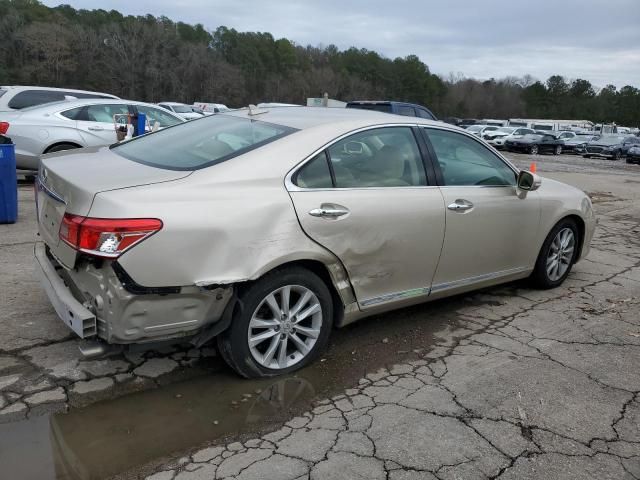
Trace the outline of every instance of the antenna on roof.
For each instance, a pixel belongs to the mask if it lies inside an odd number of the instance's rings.
[[[268,110],[259,108],[255,105],[254,104],[250,104],[248,108],[249,108],[249,116],[253,116],[261,114],[268,113]]]

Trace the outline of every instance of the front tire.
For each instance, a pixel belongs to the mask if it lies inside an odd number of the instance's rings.
[[[324,282],[311,271],[298,267],[290,267],[276,270],[267,274],[241,291],[238,296],[240,307],[234,313],[230,327],[218,337],[218,346],[224,360],[238,373],[246,378],[268,377],[290,373],[303,367],[313,361],[326,346],[333,325],[333,304],[331,294]]]
[[[538,146],[536,145],[534,145],[530,147],[530,154],[535,155],[539,154],[538,153]]]
[[[572,219],[566,218],[556,224],[547,236],[538,256],[534,270],[531,276],[532,280],[537,287],[543,289],[549,289],[557,287],[562,284],[569,274],[577,256],[580,235],[576,222]]]
[[[555,147],[555,155],[561,155],[562,153],[562,147],[563,146],[559,145]]]
[[[613,157],[613,160],[617,161],[621,159],[622,157],[621,152],[617,150]]]

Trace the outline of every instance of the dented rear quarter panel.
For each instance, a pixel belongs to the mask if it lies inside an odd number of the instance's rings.
[[[284,185],[285,174],[315,149],[333,138],[335,131],[343,132],[344,126],[321,127],[322,132],[313,132],[314,128],[297,132],[283,139],[222,163],[195,172],[188,177],[169,182],[119,189],[98,193],[91,208],[90,217],[158,218],[163,221],[163,229],[123,254],[118,261],[138,284],[149,287],[199,285],[224,285],[255,279],[279,265],[298,260],[314,260],[322,262],[327,268],[346,305],[354,299],[348,296],[349,281],[339,260],[331,253],[307,237],[300,226],[290,197]]]

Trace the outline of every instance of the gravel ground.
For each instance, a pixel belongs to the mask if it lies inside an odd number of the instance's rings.
[[[557,478],[640,479],[640,166],[580,157],[511,155],[520,168],[536,162],[539,173],[578,186],[591,194],[600,221],[589,257],[578,264],[563,287],[549,291],[532,290],[521,282],[393,313],[337,331],[325,362],[317,367],[331,388],[317,388],[311,406],[288,405],[282,417],[265,428],[245,429],[241,434],[232,428],[191,439],[168,451],[152,449],[150,437],[147,455],[101,477],[117,474],[124,478],[180,479],[247,478],[352,478],[385,479]],[[162,392],[188,379],[224,376],[226,384],[253,392],[255,384],[230,376],[212,348],[191,349],[187,346],[89,361],[81,360],[73,337],[57,318],[33,275],[32,259],[34,217],[31,187],[20,188],[20,220],[15,226],[0,225],[0,423],[23,425],[53,412],[71,411],[58,419],[115,407],[118,399],[136,398],[132,392]],[[240,392],[237,400],[210,407],[222,416],[230,413],[242,401]],[[52,478],[63,478],[58,467]],[[421,331],[430,324],[436,332]]]

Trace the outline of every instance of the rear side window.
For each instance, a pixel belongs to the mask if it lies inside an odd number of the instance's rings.
[[[79,107],[73,109],[62,112],[60,114],[65,117],[72,120],[82,120],[87,118],[82,118],[82,114],[85,107]]]
[[[213,115],[194,122],[181,123],[173,127],[139,137],[130,141],[111,147],[114,152],[126,158],[139,163],[170,170],[196,170],[223,162],[265,145],[296,131],[294,128],[261,121],[224,115]]]
[[[178,124],[183,122],[174,116],[159,108],[148,107],[141,105],[136,105],[135,108],[140,112],[146,115],[147,119],[152,127],[155,122],[158,122],[159,126],[163,128]]]
[[[325,152],[323,151],[306,164],[304,166],[296,175],[294,182],[297,186],[304,188],[331,188],[333,185],[327,157]]]

